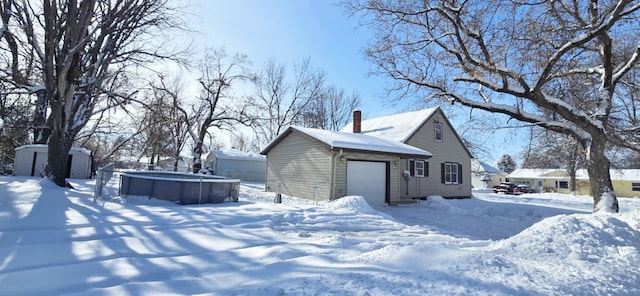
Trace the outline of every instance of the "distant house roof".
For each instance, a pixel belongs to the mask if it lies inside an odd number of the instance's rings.
[[[568,179],[569,175],[565,169],[517,169],[508,175],[509,178],[540,179]],[[640,180],[640,169],[610,169],[611,180],[617,180],[636,181]],[[586,169],[579,169],[576,173],[576,179],[581,180],[588,180],[589,176]]]
[[[497,174],[501,174],[505,175],[507,174],[498,169],[486,163],[473,158],[471,160],[471,168],[472,172],[481,173]]]
[[[507,176],[510,178],[545,179],[556,179],[566,177],[570,177],[565,169],[537,169],[519,168],[521,169],[516,169]]]
[[[244,152],[233,148],[230,149],[214,150],[208,153],[213,153],[217,159],[224,159],[245,160],[249,160],[266,161],[266,157],[263,155],[248,152]]]
[[[435,107],[416,111],[409,112],[363,120],[361,123],[361,133],[363,134],[381,137],[383,138],[400,142],[406,142],[439,108]],[[351,133],[353,129],[353,122],[348,124],[340,130],[342,132]]]
[[[614,180],[619,180],[636,181],[640,181],[640,169],[614,169],[610,171],[611,177]]]
[[[433,155],[429,152],[418,148],[393,140],[365,134],[330,131],[326,130],[294,126],[290,126],[266,146],[260,153],[264,155],[268,153],[273,147],[288,135],[295,131],[299,132],[330,146],[333,149],[345,149],[386,153],[416,156],[429,157]]]

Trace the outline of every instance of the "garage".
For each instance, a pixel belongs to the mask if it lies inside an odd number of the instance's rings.
[[[347,161],[347,185],[346,187],[347,195],[354,195],[363,196],[370,205],[379,206],[387,203],[387,162],[355,161],[351,161]]]

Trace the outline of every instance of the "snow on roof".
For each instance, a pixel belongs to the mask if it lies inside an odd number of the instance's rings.
[[[46,144],[28,144],[30,145],[25,145],[15,148],[16,152],[17,150],[28,149],[40,149],[47,150],[48,148]],[[82,154],[91,155],[91,151],[87,149],[80,147],[71,147],[70,151],[74,151],[82,153]]]
[[[363,134],[381,137],[383,138],[400,142],[406,142],[410,136],[414,134],[419,127],[438,110],[438,106],[432,108],[386,116],[363,120],[361,124],[361,133]],[[340,130],[342,132],[351,133],[353,129],[353,122],[348,124]]]
[[[640,169],[612,169],[610,172],[612,181],[613,180],[619,180],[636,181],[640,180]]]
[[[471,168],[472,172],[476,172],[494,174],[505,174],[505,173],[498,169],[486,163],[473,158],[471,160]]]
[[[247,160],[251,160],[266,161],[266,156],[253,153],[245,152],[232,148],[230,149],[226,149],[210,151],[215,155],[216,158],[221,159],[226,159]]]
[[[333,131],[295,126],[290,126],[286,131],[282,133],[264,149],[262,153],[266,153],[274,143],[278,141],[291,130],[295,130],[324,143],[334,148],[338,148],[389,153],[424,156],[429,157],[433,156],[430,152],[399,142],[374,136]]]
[[[509,178],[540,179],[568,179],[569,176],[565,169],[524,169],[517,169],[508,175]],[[640,180],[640,169],[610,169],[610,175],[612,180]],[[578,169],[576,173],[576,179],[581,180],[588,180],[589,176],[586,169]]]
[[[508,177],[513,178],[537,178],[542,179],[568,177],[568,175],[564,169],[537,169],[519,168],[508,174]]]

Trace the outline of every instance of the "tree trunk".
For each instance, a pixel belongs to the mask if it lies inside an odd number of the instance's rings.
[[[46,169],[47,175],[55,184],[62,187],[66,186],[66,179],[68,163],[68,157],[71,146],[57,130],[54,130],[49,138],[48,149],[48,157]]]
[[[178,171],[179,157],[180,156],[175,156],[177,157],[174,157],[173,167],[173,171],[176,172]]]
[[[47,95],[44,89],[36,91],[36,100],[33,121],[33,129],[34,135],[33,140],[34,144],[47,144],[48,139],[50,135],[51,131],[50,127],[47,124],[47,105],[48,107],[47,99]]]
[[[610,163],[605,154],[604,155],[606,140],[605,136],[599,136],[597,137],[593,137],[588,153],[587,168],[589,175],[590,184],[594,201],[594,212],[602,211],[609,212],[619,212],[619,207],[616,195],[613,188],[610,176]]]
[[[569,183],[570,188],[570,192],[575,193],[576,193],[576,170],[574,169],[570,169],[569,171],[570,181],[570,185]]]
[[[154,170],[155,168],[155,164],[154,166],[155,160],[155,148],[152,152],[151,156],[150,156],[148,165],[147,170]]]
[[[202,167],[201,161],[202,149],[202,143],[200,143],[196,145],[196,146],[193,150],[193,173],[198,173]]]

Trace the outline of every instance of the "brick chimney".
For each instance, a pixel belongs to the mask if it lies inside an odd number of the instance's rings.
[[[357,109],[353,111],[353,133],[361,133],[361,111],[358,109]]]

